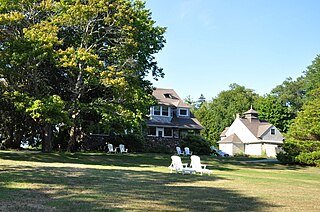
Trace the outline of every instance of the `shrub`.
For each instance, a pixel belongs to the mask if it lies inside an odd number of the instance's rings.
[[[320,142],[318,141],[300,141],[298,140],[290,139],[285,141],[283,147],[282,147],[284,151],[277,154],[277,159],[282,163],[290,164],[291,163],[296,163],[308,165],[317,165],[318,162],[319,164],[320,156]]]
[[[193,154],[205,155],[209,155],[211,152],[210,148],[211,144],[209,140],[207,140],[201,136],[199,135],[187,135],[187,136],[183,138],[181,145],[181,146],[185,147],[189,147]]]
[[[320,151],[314,151],[316,152],[305,153],[307,152],[300,153],[297,157],[296,155],[295,161],[299,163],[309,165],[316,166],[318,162],[319,165],[320,159]]]

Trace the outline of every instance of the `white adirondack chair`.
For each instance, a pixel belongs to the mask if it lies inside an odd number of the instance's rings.
[[[110,142],[108,145],[108,153],[116,153],[117,152],[116,149],[114,149],[112,144]]]
[[[128,153],[128,149],[125,148],[125,145],[121,144],[119,145],[120,153]]]
[[[191,174],[196,172],[196,170],[187,167],[188,164],[186,163],[182,163],[181,158],[178,156],[171,156],[172,162],[168,168],[169,168],[171,173],[172,173],[174,169],[176,172],[177,173],[181,172],[183,174],[187,173]]]
[[[184,152],[180,150],[182,149],[180,147],[176,147],[177,155],[180,155],[178,156],[183,155],[184,155]]]
[[[187,156],[191,156],[192,155],[192,151],[190,151],[189,147],[185,147],[184,150],[184,154]]]
[[[191,158],[191,165],[190,163],[191,168],[195,170],[195,171],[201,173],[199,174],[203,175],[203,173],[207,173],[209,176],[212,172],[213,171],[206,168],[206,164],[201,164],[200,157],[195,155],[192,155]]]

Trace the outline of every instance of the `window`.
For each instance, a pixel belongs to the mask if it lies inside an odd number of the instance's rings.
[[[182,116],[188,116],[188,110],[186,109],[181,109],[180,107],[179,111],[179,115]]]
[[[153,109],[153,115],[158,116],[169,116],[169,112],[170,110],[168,106],[154,106]]]
[[[154,106],[154,115],[159,115],[160,117],[161,113],[161,107],[159,106]]]
[[[167,106],[162,106],[162,116],[168,116],[169,114],[169,110]]]
[[[271,135],[275,135],[276,133],[275,129],[271,129]]]
[[[149,127],[148,130],[148,135],[152,136],[156,136],[156,127]]]
[[[170,128],[164,128],[164,136],[168,137],[172,137],[172,129]]]
[[[168,93],[166,93],[164,94],[165,98],[172,98],[172,95]]]

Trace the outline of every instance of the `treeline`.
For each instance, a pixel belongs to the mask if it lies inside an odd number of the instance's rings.
[[[51,152],[53,147],[59,145],[64,147],[69,151],[75,151],[79,140],[89,133],[104,133],[113,132],[119,134],[126,132],[140,132],[145,116],[150,105],[155,104],[152,95],[152,84],[145,78],[149,73],[156,79],[163,76],[162,69],[158,67],[153,55],[163,48],[165,41],[164,36],[165,28],[155,26],[155,22],[151,18],[151,12],[145,8],[145,4],[141,1],[121,0],[93,0],[89,1],[69,0],[64,1],[32,0],[17,1],[7,0],[0,0],[0,145],[4,148],[19,148],[22,142],[27,142],[32,145],[41,145],[44,152]]]
[[[259,112],[259,118],[267,120],[278,128],[285,136],[285,140],[283,148],[286,152],[278,155],[278,157],[281,161],[288,163],[298,162],[303,164],[320,165],[320,56],[316,56],[311,65],[307,67],[302,76],[294,80],[291,78],[286,79],[282,84],[277,86],[268,95],[260,96],[252,90],[236,84],[231,84],[229,90],[220,92],[217,96],[210,101],[202,103],[201,107],[194,107],[194,113],[201,123],[205,128],[202,133],[204,137],[214,142],[220,140],[220,135],[224,128],[231,125],[237,113],[241,114],[249,109],[251,105]]]

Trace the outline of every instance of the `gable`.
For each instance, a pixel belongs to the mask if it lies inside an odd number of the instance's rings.
[[[236,134],[243,143],[247,143],[249,142],[256,141],[258,140],[256,136],[248,129],[246,125],[242,122],[240,118],[236,118],[229,128],[225,134],[227,137],[233,135],[231,134]]]
[[[265,140],[276,141],[283,141],[283,136],[279,130],[274,126],[271,127],[261,135],[261,139]],[[274,133],[271,133],[272,129]]]

